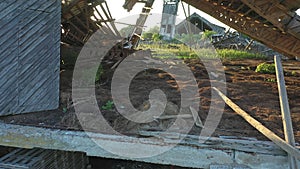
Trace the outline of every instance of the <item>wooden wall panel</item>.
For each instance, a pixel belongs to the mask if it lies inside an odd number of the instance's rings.
[[[59,79],[60,47],[60,33],[61,4],[60,0],[10,0],[0,2],[0,88],[0,115],[18,114],[22,113],[54,109],[58,107],[59,103]]]

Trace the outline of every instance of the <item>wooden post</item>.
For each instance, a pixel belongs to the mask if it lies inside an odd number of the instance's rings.
[[[291,146],[295,146],[295,142],[293,130],[292,122],[287,94],[284,77],[282,65],[279,56],[274,56],[274,60],[276,69],[276,75],[278,87],[280,103],[281,110],[283,123],[284,133],[286,142],[290,144]],[[290,156],[289,155],[290,168],[293,169],[297,169],[297,164],[296,159]]]
[[[300,151],[286,142],[286,141],[282,139],[270,130],[264,126],[259,122],[248,114],[232,101],[227,97],[220,91],[217,88],[213,87],[213,88],[224,101],[230,107],[238,114],[243,118],[251,125],[268,138],[284,150],[289,154],[295,157],[300,160]]]

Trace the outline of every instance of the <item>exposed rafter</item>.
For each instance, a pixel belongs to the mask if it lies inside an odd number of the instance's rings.
[[[274,0],[265,1],[257,0],[241,0],[242,2],[248,6],[258,14],[270,22],[279,29],[284,32],[287,32],[296,37],[300,40],[300,20],[298,15],[293,11],[288,11],[290,10],[283,5],[282,5],[280,1]]]
[[[298,39],[296,34],[291,34],[290,32],[292,27],[296,32],[299,28],[295,22],[299,21],[299,17],[295,17],[294,21],[289,22],[290,27],[289,31],[285,32],[281,30],[276,25],[272,24],[272,20],[267,20],[262,16],[257,13],[256,14],[256,10],[244,5],[241,1],[231,0],[233,1],[225,0],[221,1],[213,0],[182,0],[185,2],[211,15],[222,22],[235,29],[239,31],[248,35],[254,39],[259,41],[276,50],[289,56],[300,56],[300,40]],[[259,1],[263,4],[267,1]],[[269,10],[271,10],[272,6]]]

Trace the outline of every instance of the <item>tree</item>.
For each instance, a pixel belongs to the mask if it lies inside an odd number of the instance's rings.
[[[153,26],[155,27],[151,27],[148,31],[144,31],[142,35],[142,38],[146,40],[151,40],[152,39],[153,41],[153,35],[155,34],[159,34],[160,30],[159,26]]]
[[[154,42],[158,42],[158,41],[162,40],[163,36],[162,36],[158,33],[154,33],[152,36],[152,38]]]
[[[151,40],[153,35],[154,34],[149,32],[145,32],[142,34],[142,38],[146,40]]]
[[[146,32],[154,34],[156,33],[159,33],[160,31],[160,27],[159,26],[156,26],[152,27]]]
[[[118,32],[120,33],[122,37],[127,37],[131,35],[133,31],[134,27],[132,26],[128,26],[123,28]]]

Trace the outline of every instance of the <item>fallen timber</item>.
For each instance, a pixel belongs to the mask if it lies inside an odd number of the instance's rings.
[[[114,23],[114,20],[110,12],[107,4],[105,0],[66,0],[62,2],[62,39],[61,41],[65,43],[70,44],[74,46],[82,46],[85,44],[92,34],[99,30],[106,34],[112,34],[110,35],[120,36],[120,35]]]
[[[296,158],[300,159],[300,151],[290,145],[274,133],[248,114],[232,101],[216,88],[213,88],[224,101],[228,106],[229,106],[237,113],[242,117],[250,124],[259,131],[276,144]]]

